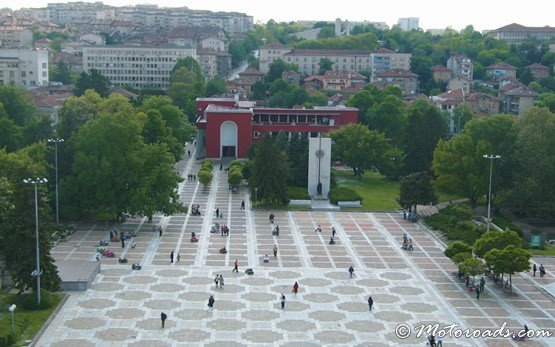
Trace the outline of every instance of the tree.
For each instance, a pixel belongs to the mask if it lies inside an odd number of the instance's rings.
[[[177,106],[173,105],[171,98],[164,96],[150,96],[143,100],[143,101],[138,110],[146,113],[149,110],[154,110],[159,112],[165,123],[171,130],[172,135],[176,138],[179,143],[183,143],[191,140],[192,136],[196,133],[196,129],[192,124],[188,123],[184,114]]]
[[[277,148],[271,136],[266,134],[256,148],[255,157],[253,163],[252,174],[250,178],[249,184],[251,191],[251,196],[254,196],[254,190],[257,189],[257,194],[258,200],[270,204],[284,205],[288,203],[288,199],[286,189],[287,180],[289,173],[289,165],[286,154]]]
[[[510,245],[502,250],[495,248],[486,253],[484,257],[489,268],[493,270],[497,274],[509,274],[509,289],[512,290],[512,274],[514,274],[522,271],[526,271],[530,269],[530,253],[523,249],[512,245]]]
[[[326,39],[331,38],[336,36],[334,26],[330,25],[322,26],[320,32],[318,32],[317,37],[319,39]]]
[[[59,61],[55,66],[50,76],[51,81],[54,81],[59,82],[65,85],[67,85],[71,84],[71,71],[67,65],[63,61]]]
[[[283,72],[288,71],[297,71],[298,67],[294,64],[288,64],[283,61],[284,60],[278,59],[272,62],[269,66],[269,70],[266,76],[266,81],[267,83],[271,83],[278,79],[281,79],[282,77]]]
[[[0,148],[5,148],[8,152],[12,152],[19,149],[23,141],[23,133],[22,128],[18,126],[11,120],[7,116],[3,117],[0,116]]]
[[[242,170],[236,169],[229,171],[228,180],[229,185],[233,186],[237,186],[243,181],[243,177]]]
[[[184,148],[172,134],[172,129],[168,127],[160,112],[157,110],[151,109],[146,112],[142,130],[142,135],[146,144],[156,143],[165,144],[173,155],[175,161],[178,161],[184,153]]]
[[[298,187],[307,187],[308,183],[308,156],[309,142],[307,133],[298,134],[294,133],[289,141],[287,148],[287,155],[290,166],[289,184]]]
[[[254,83],[251,87],[251,93],[249,97],[252,100],[264,100],[266,97],[266,87],[265,83],[260,80]]]
[[[445,256],[451,259],[456,255],[460,253],[472,253],[472,246],[471,246],[466,243],[462,241],[452,241],[447,247],[444,252]]]
[[[196,105],[195,101],[197,97],[202,97],[205,93],[205,82],[201,72],[197,70],[197,65],[189,64],[187,59],[182,65],[188,65],[175,68],[170,77],[170,83],[168,87],[167,94],[173,101],[174,104],[187,114],[189,121],[193,122],[196,118]],[[191,69],[186,66],[192,65]]]
[[[2,104],[7,117],[20,127],[24,126],[34,118],[35,106],[28,93],[21,87],[13,85],[0,85],[0,104]]]
[[[400,206],[406,209],[413,209],[416,213],[416,208],[419,203],[421,205],[430,203],[435,204],[437,203],[438,199],[432,184],[432,178],[428,172],[421,172],[417,173],[411,174],[402,179],[400,185],[400,194],[398,200]]]
[[[387,137],[391,139],[395,145],[401,146],[403,141],[403,137],[405,133],[408,121],[405,106],[401,98],[390,94],[385,97],[382,102],[376,104],[367,111],[366,116],[366,124],[372,129],[382,132]]]
[[[408,109],[408,120],[407,129],[405,133],[405,151],[406,155],[404,160],[406,173],[425,171],[431,168],[434,150],[438,141],[446,136],[447,132],[447,125],[444,118],[439,111],[436,106],[422,100],[416,100]]]
[[[333,157],[336,158],[352,168],[355,174],[360,178],[364,172],[374,169],[379,170],[386,165],[390,159],[388,155],[393,149],[388,140],[382,133],[369,130],[366,126],[358,124],[350,124],[328,133],[334,143],[332,149]]]
[[[221,94],[226,92],[226,86],[224,81],[220,78],[213,78],[207,83],[206,88],[205,95],[206,97],[210,97],[214,95]]]
[[[470,258],[467,258],[462,262],[458,264],[459,267],[461,271],[470,275],[473,276],[473,283],[474,281],[474,277],[479,274],[483,274],[485,272],[486,266],[483,260],[478,258],[472,257],[468,257]]]
[[[188,69],[190,71],[195,75],[195,79],[199,81],[202,80],[204,83],[204,77],[202,72],[202,68],[198,62],[192,57],[186,57],[182,59],[181,59],[176,63],[172,69],[172,74],[173,74],[180,69],[184,67]]]
[[[328,71],[332,70],[334,62],[327,58],[321,58],[318,64],[319,66],[318,74],[320,75],[324,75],[326,71]]]
[[[86,71],[81,73],[75,84],[74,93],[77,96],[82,96],[86,90],[91,89],[95,90],[101,97],[107,97],[110,92],[110,87],[111,83],[109,79],[101,74],[97,69],[91,69],[88,74]]]
[[[466,102],[456,106],[452,118],[453,123],[454,121],[454,133],[460,133],[464,127],[467,122],[471,120],[474,116],[471,108],[469,104]]]
[[[199,171],[198,175],[198,179],[201,184],[203,184],[204,188],[205,190],[207,186],[209,184],[210,184],[213,178],[213,175],[211,171],[209,170],[203,169]]]
[[[551,93],[545,93],[541,94],[537,100],[535,101],[534,106],[547,108],[553,113],[555,113],[555,93],[549,92]]]
[[[517,233],[513,231],[492,231],[483,235],[478,239],[476,241],[473,247],[474,253],[477,257],[484,258],[485,254],[494,249],[505,249],[507,246],[512,245],[516,247],[522,247],[523,241]]]

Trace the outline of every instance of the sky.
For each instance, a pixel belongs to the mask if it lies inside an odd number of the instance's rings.
[[[555,2],[548,0],[531,1],[528,6],[521,2],[516,3],[505,0],[466,0],[462,1],[412,0],[391,0],[387,1],[371,0],[344,0],[340,1],[324,0],[137,0],[102,0],[103,3],[116,6],[143,4],[156,4],[162,7],[178,7],[185,6],[194,9],[243,12],[253,16],[255,21],[267,22],[270,18],[279,21],[308,20],[325,20],[332,21],[338,18],[356,21],[362,20],[384,22],[391,26],[401,17],[419,17],[421,29],[442,29],[448,27],[458,30],[472,24],[476,30],[495,29],[514,22],[527,26],[555,26]],[[1,0],[0,6],[15,9],[23,7],[45,7],[48,2],[68,2],[64,0]],[[90,0],[84,2],[95,2]]]

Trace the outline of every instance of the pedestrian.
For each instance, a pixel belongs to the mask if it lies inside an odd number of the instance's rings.
[[[436,346],[438,347],[442,347],[442,338],[443,337],[439,336],[438,335],[437,340]]]
[[[535,263],[533,265],[533,275],[535,278],[536,275],[537,267]]]
[[[484,290],[485,284],[485,280],[483,276],[480,280],[480,291],[483,292]]]
[[[332,228],[332,238],[335,238],[336,232],[335,228],[333,226]]]
[[[125,248],[125,242],[124,238],[121,238],[121,241],[122,249]]]
[[[158,226],[159,236],[161,237],[163,233],[162,228],[161,226]]]
[[[274,245],[273,250],[274,258],[275,258],[277,257],[278,249],[277,245]]]
[[[187,152],[189,157],[191,157],[191,152],[189,149]]]
[[[246,201],[242,200],[241,205],[241,210],[244,210],[245,208],[245,202]]]
[[[406,233],[404,233],[403,238],[403,244],[406,244],[408,241],[408,237]]]
[[[285,302],[285,296],[282,292],[280,299],[281,305],[281,309],[284,310]]]
[[[177,255],[177,261],[179,262],[181,258],[179,252]]]
[[[170,256],[170,262],[173,263],[174,259],[174,251],[171,251]]]
[[[271,224],[275,223],[274,222],[274,214],[272,213],[270,213],[269,218]]]
[[[353,278],[354,270],[353,266],[351,265],[348,270],[350,275],[350,278]]]
[[[219,283],[219,274],[216,274],[214,281],[215,283],[216,288],[218,287]]]
[[[219,284],[220,288],[223,288],[224,284],[224,280],[222,275],[220,274],[219,280]]]
[[[235,260],[234,266],[234,270],[233,268],[232,272],[234,271],[238,273],[238,260]]]
[[[545,269],[543,265],[544,264],[540,264],[539,270],[540,274],[540,277],[544,278],[543,277],[545,274]]]
[[[208,307],[211,309],[213,309],[213,306],[215,302],[215,300],[213,296],[214,295],[210,295],[208,302]]]
[[[216,218],[220,217],[219,216],[219,212],[220,212],[218,207],[217,209],[216,207]]]
[[[293,286],[293,288],[292,292],[296,295],[298,293],[299,287],[298,282],[295,282]]]
[[[165,326],[165,322],[167,318],[167,315],[163,312],[161,312],[161,325],[163,329]]]
[[[219,169],[221,172],[223,168],[223,164],[221,162],[220,165]]]
[[[197,178],[196,174],[193,174],[193,180],[196,181],[197,179]]]
[[[476,299],[479,300],[480,294],[481,293],[480,286],[476,286],[475,288],[476,294]]]
[[[373,303],[373,299],[370,295],[368,299],[369,310],[370,312],[372,311],[372,307],[374,302]]]

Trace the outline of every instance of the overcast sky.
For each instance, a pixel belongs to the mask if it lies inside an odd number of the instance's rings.
[[[277,21],[308,20],[334,20],[338,18],[354,21],[364,20],[385,22],[389,25],[396,24],[399,17],[420,17],[420,27],[426,29],[451,27],[459,30],[470,24],[478,30],[493,29],[515,22],[527,26],[555,26],[555,2],[548,0],[539,0],[527,2],[512,2],[505,0],[466,0],[462,1],[406,0],[381,1],[377,0],[344,0],[340,1],[324,0],[104,0],[103,3],[117,6],[147,3],[167,7],[187,6],[192,9],[203,9],[215,11],[232,11],[243,12],[253,16],[255,20],[265,22],[271,18]],[[43,7],[49,2],[67,2],[63,0],[0,0],[0,6],[15,9],[23,7]]]

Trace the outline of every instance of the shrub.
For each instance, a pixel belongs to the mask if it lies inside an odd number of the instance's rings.
[[[337,204],[340,201],[362,201],[363,199],[358,193],[353,190],[347,188],[341,187],[337,187],[330,190],[330,200],[333,204]]]
[[[472,253],[472,247],[469,245],[461,241],[455,241],[451,243],[450,243],[444,252],[445,256],[446,256],[451,259],[456,255],[460,253]]]
[[[38,306],[37,302],[36,292],[21,295],[18,299],[18,306],[19,306],[27,310],[40,310],[50,308],[56,303],[56,299],[54,297],[50,292],[46,290],[41,288],[41,302]]]
[[[478,238],[480,238],[485,231],[485,228],[476,226],[475,224],[470,221],[461,221],[456,224],[455,227],[449,229],[445,234],[445,235],[450,241],[459,240],[464,242],[472,246]]]
[[[228,183],[231,185],[237,186],[238,185],[242,182],[243,178],[242,172],[239,169],[235,168],[232,170],[230,170],[228,177]]]
[[[229,168],[231,172],[234,168],[240,169],[238,170],[241,171],[243,170],[243,165],[241,161],[237,160],[230,161]]]
[[[0,347],[10,346],[16,343],[23,332],[27,327],[29,318],[26,314],[16,313],[14,317],[14,330],[12,334],[12,325],[11,314],[9,314],[0,319]]]
[[[212,171],[213,167],[213,164],[211,160],[210,159],[206,159],[202,161],[201,166],[201,172],[204,169],[211,171]]]
[[[287,195],[289,199],[300,200],[306,200],[310,199],[309,194],[308,196],[307,188],[297,187],[291,186],[287,186]]]

